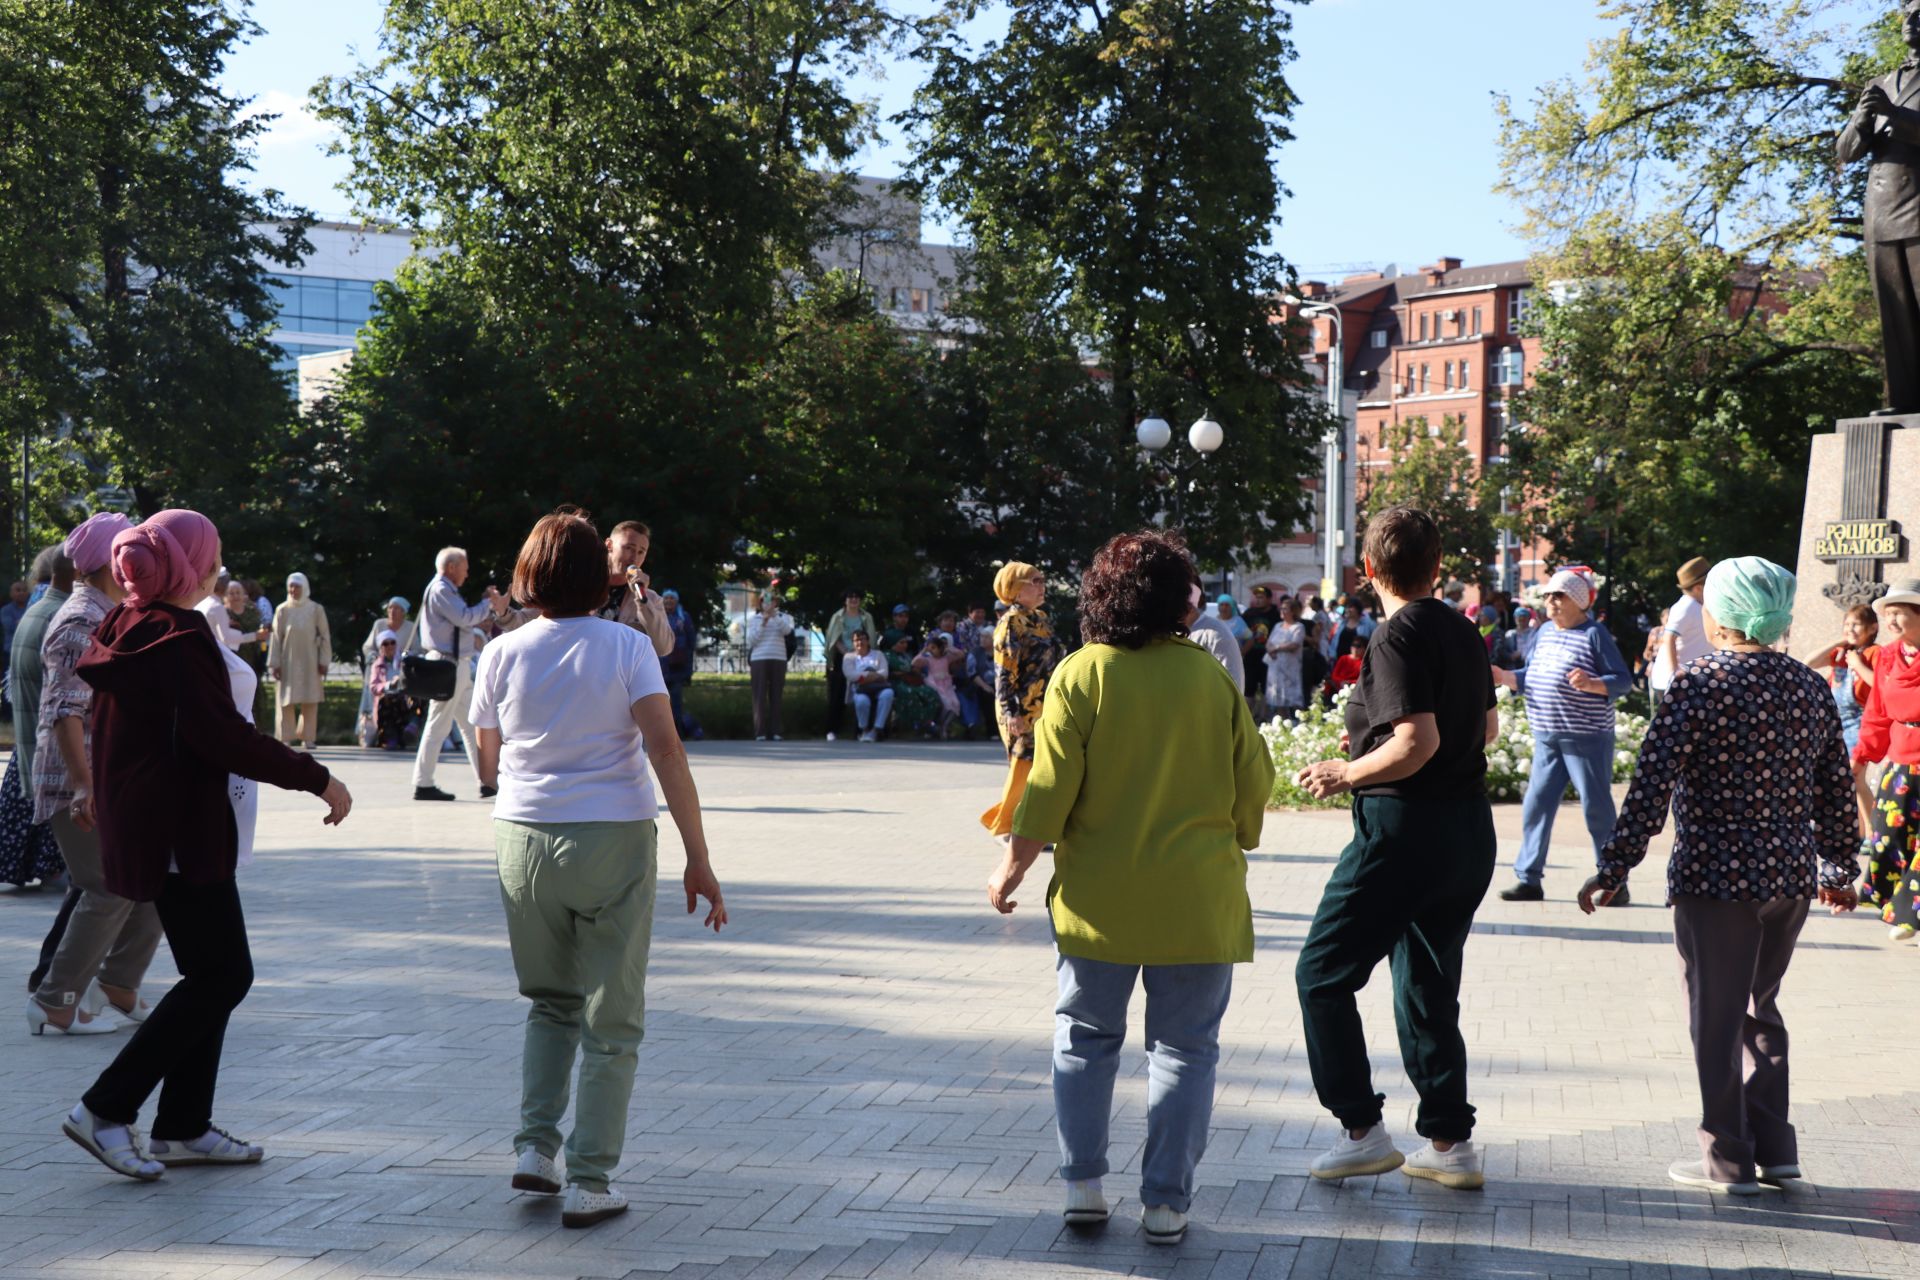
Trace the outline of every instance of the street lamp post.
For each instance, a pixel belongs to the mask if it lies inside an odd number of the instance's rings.
[[[1287,294],[1281,300],[1296,307],[1303,316],[1324,316],[1331,321],[1333,334],[1329,349],[1326,382],[1328,407],[1333,423],[1323,439],[1324,451],[1323,493],[1327,502],[1323,543],[1323,593],[1330,599],[1340,591],[1344,581],[1342,554],[1346,501],[1344,478],[1343,450],[1345,423],[1342,388],[1344,379],[1344,337],[1343,314],[1338,305],[1305,301],[1297,295]]]
[[[1202,462],[1224,444],[1224,429],[1208,412],[1194,422],[1188,431],[1188,444]],[[1172,443],[1172,426],[1163,418],[1151,416],[1140,421],[1136,429],[1136,441],[1149,456],[1157,456]],[[1177,460],[1169,463],[1169,470],[1173,477],[1173,513],[1175,526],[1183,525],[1183,493],[1187,485],[1188,467]]]

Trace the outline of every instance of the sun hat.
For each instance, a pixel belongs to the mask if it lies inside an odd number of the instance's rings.
[[[397,644],[399,638],[396,632],[390,629],[383,629],[376,638],[376,644],[383,644],[391,642]]]
[[[1908,579],[1891,585],[1889,591],[1873,603],[1876,614],[1882,614],[1885,606],[1896,604],[1903,604],[1920,609],[1920,579]]]
[[[660,592],[662,599],[671,598],[676,600],[680,599],[680,595],[676,589],[668,588]]]
[[[1577,566],[1564,568],[1555,572],[1541,589],[1542,596],[1557,593],[1565,594],[1582,611],[1590,609],[1597,593],[1595,583],[1590,571]]]
[[[383,603],[383,608],[390,607],[397,605],[404,611],[410,611],[411,607],[410,602],[404,597],[396,595],[391,597]]]
[[[1783,567],[1758,556],[1743,556],[1715,563],[1705,579],[1704,605],[1718,622],[1763,645],[1771,645],[1785,633],[1791,622],[1796,586],[1795,576]]]
[[[1697,556],[1688,561],[1679,568],[1676,575],[1678,584],[1683,591],[1703,581],[1713,566],[1706,558]]]

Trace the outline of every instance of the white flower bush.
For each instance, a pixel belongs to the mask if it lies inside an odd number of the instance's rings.
[[[1345,808],[1351,803],[1347,795],[1318,801],[1294,784],[1299,770],[1316,761],[1339,757],[1347,693],[1343,690],[1330,708],[1306,710],[1292,723],[1277,719],[1261,727],[1277,770],[1271,805],[1286,808]],[[1524,796],[1532,769],[1533,739],[1523,698],[1502,687],[1497,689],[1499,736],[1488,748],[1487,786],[1490,798],[1497,802],[1517,802]],[[1618,711],[1613,774],[1615,783],[1630,780],[1648,724],[1647,717]]]

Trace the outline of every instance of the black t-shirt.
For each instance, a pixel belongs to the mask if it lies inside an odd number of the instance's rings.
[[[1356,697],[1366,709],[1368,724],[1364,738],[1352,740],[1353,759],[1367,754],[1392,736],[1392,721],[1421,713],[1434,713],[1441,740],[1437,752],[1417,773],[1397,782],[1361,787],[1355,794],[1426,798],[1480,791],[1484,787],[1486,712],[1496,704],[1485,643],[1475,626],[1443,601],[1425,597],[1409,603],[1378,627],[1368,645]]]

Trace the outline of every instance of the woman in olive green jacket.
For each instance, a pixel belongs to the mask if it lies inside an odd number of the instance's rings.
[[[1219,1028],[1230,994],[1232,965],[1254,958],[1244,851],[1256,847],[1275,775],[1270,754],[1234,681],[1212,655],[1184,637],[1184,618],[1200,587],[1183,542],[1175,533],[1152,531],[1116,537],[1099,551],[1082,584],[1081,623],[1086,645],[1055,669],[1035,731],[1035,760],[1009,849],[989,884],[989,900],[1003,913],[1015,908],[1011,895],[1046,844],[1055,843],[1055,872],[1047,894],[1058,972],[1053,1081],[1068,1223],[1092,1225],[1108,1218],[1100,1179],[1107,1171],[1108,1123],[1128,1003],[1137,978],[1146,988],[1150,1077],[1141,1198],[1148,1241],[1169,1244],[1181,1240],[1211,1113]]]

